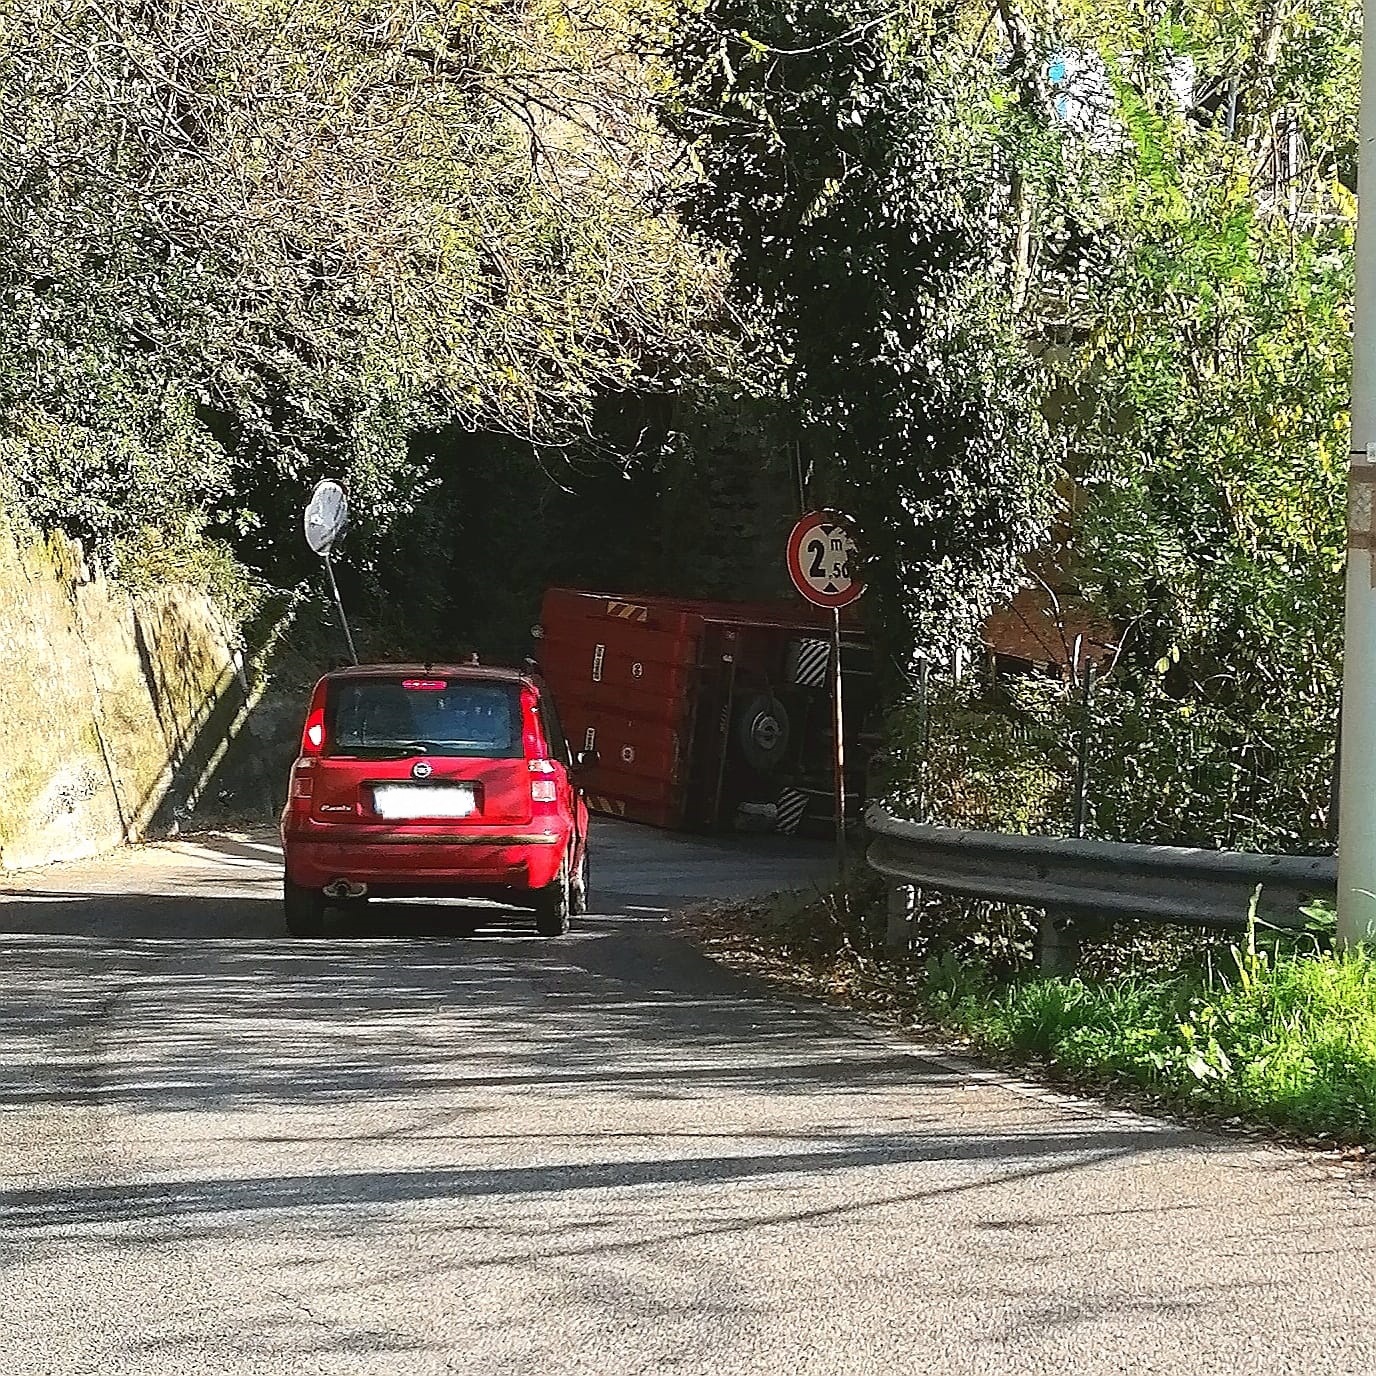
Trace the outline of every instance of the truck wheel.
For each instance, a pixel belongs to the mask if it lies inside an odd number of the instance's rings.
[[[781,701],[769,694],[754,694],[747,700],[737,720],[737,738],[742,755],[751,768],[766,773],[778,768],[787,760],[791,738],[791,726],[787,710]]]
[[[326,905],[324,892],[296,885],[287,878],[284,882],[283,908],[286,929],[290,935],[304,938],[317,937],[323,935]]]
[[[571,900],[571,887],[566,856],[554,881],[544,888],[535,892],[534,899],[537,933],[543,937],[552,938],[565,935],[569,931]]]
[[[577,875],[572,884],[570,898],[570,910],[573,915],[582,916],[589,912],[590,874],[590,863],[587,843],[585,839]]]

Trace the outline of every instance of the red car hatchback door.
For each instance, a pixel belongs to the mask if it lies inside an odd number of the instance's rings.
[[[328,680],[320,713],[321,739],[311,792],[312,821],[403,829],[453,829],[465,826],[529,822],[531,815],[530,779],[526,761],[526,708],[519,683],[408,675],[371,675]]]

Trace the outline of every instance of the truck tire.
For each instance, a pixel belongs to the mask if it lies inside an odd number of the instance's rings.
[[[738,716],[736,735],[744,760],[752,768],[765,774],[781,767],[787,759],[791,742],[791,726],[787,709],[775,696],[760,692],[747,699]]]

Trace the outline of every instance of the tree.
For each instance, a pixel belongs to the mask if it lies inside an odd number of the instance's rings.
[[[901,659],[917,647],[932,654],[969,638],[993,600],[1015,582],[1021,556],[1044,534],[1058,453],[1039,406],[1038,365],[1022,334],[1010,286],[1019,270],[1013,187],[999,172],[999,131],[976,127],[969,103],[980,94],[965,65],[967,12],[880,8],[863,0],[711,0],[678,36],[673,55],[685,89],[672,126],[690,142],[704,174],[684,201],[690,224],[728,248],[733,296],[768,370],[777,407],[817,468],[816,494],[854,509],[864,527],[880,609],[875,619]]]
[[[1067,476],[1057,498],[1069,575],[1124,631],[1113,679],[1102,691],[1098,825],[1109,833],[1282,845],[1322,842],[1336,701],[1357,50],[1355,9],[1340,1],[1283,13],[1269,6],[1051,4],[1036,0],[900,8],[787,0],[711,0],[675,49],[688,91],[675,126],[691,139],[705,176],[688,201],[692,221],[731,249],[733,288],[784,409],[824,469],[826,495],[859,507],[873,536],[883,625],[902,620],[925,646],[971,633],[988,601],[1021,575],[1020,556],[1042,528],[1058,468]]]
[[[1021,328],[1055,379],[1042,404],[1065,441],[1071,488],[1066,558],[1074,583],[1117,622],[1123,636],[1113,675],[1097,693],[1093,825],[1106,836],[1282,848],[1323,846],[1328,828],[1340,661],[1340,588],[1357,84],[1355,13],[1342,4],[1282,16],[1269,7],[1096,7],[1027,7],[1006,18],[1033,71],[1051,78],[1002,93],[992,82],[990,107],[1016,109],[1040,131],[1020,151]],[[1063,701],[1058,732],[1070,730],[1074,701]]]
[[[367,0],[38,0],[0,0],[0,148],[7,174],[0,206],[0,279],[8,320],[0,345],[1,459],[18,498],[41,522],[61,524],[112,554],[147,524],[172,529],[206,509],[255,562],[269,562],[276,514],[325,470],[347,475],[362,519],[385,528],[429,481],[405,463],[407,434],[448,422],[556,445],[578,436],[602,391],[668,385],[704,351],[697,325],[714,301],[714,274],[652,198],[673,174],[674,152],[652,121],[650,74],[631,43],[641,21],[616,2],[544,0],[514,14],[502,4],[438,0],[401,11]]]
[[[1347,449],[1357,80],[1356,14],[1340,4],[1281,17],[1268,8],[1245,6],[1221,15],[1187,9],[1170,29],[1092,30],[1107,70],[1110,45],[1132,45],[1144,58],[1116,82],[1111,112],[1121,137],[1099,154],[1087,187],[1117,225],[1114,270],[1100,281],[1073,360],[1080,504],[1074,524],[1080,582],[1125,629],[1114,707],[1119,755],[1132,756],[1131,737],[1151,734],[1167,748],[1160,769],[1198,757],[1211,763],[1179,828],[1192,839],[1283,848],[1323,846],[1329,833],[1332,771],[1340,681],[1343,494]],[[1141,777],[1133,791],[1105,791],[1101,822],[1109,831],[1145,832],[1161,780]]]

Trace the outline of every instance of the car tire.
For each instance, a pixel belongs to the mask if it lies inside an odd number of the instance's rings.
[[[571,889],[566,858],[553,882],[544,888],[536,891],[534,895],[536,930],[541,937],[554,938],[565,935],[569,931],[571,900]]]
[[[284,883],[283,910],[287,932],[292,936],[306,938],[322,936],[324,929],[326,906],[325,895],[319,890],[299,886],[286,879]]]
[[[590,862],[587,844],[585,839],[577,874],[571,886],[570,901],[570,912],[576,916],[584,915],[589,911],[590,899]]]

